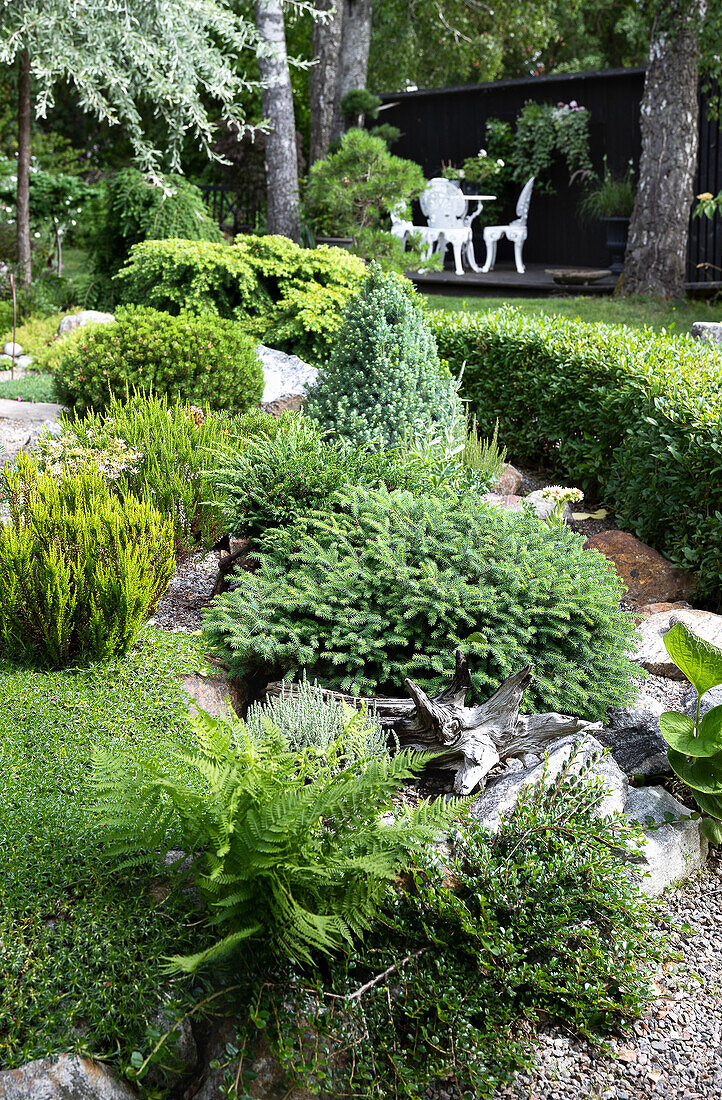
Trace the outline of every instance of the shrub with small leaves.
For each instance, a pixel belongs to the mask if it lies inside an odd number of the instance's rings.
[[[134,389],[165,394],[172,403],[181,400],[242,412],[260,400],[263,392],[263,371],[255,350],[255,342],[235,323],[211,314],[182,314],[176,317],[152,309],[127,307],[117,311],[115,323],[98,326],[78,339],[59,363],[55,373],[56,387],[61,400],[73,405],[79,413],[103,409],[113,397],[125,398]]]
[[[210,643],[234,675],[263,675],[270,679],[303,667],[323,685],[349,691],[399,695],[408,676],[433,694],[453,675],[455,649],[461,645],[468,653],[475,698],[486,699],[506,677],[531,663],[536,677],[525,698],[530,711],[557,711],[593,718],[603,717],[607,706],[633,698],[636,667],[627,657],[634,620],[618,606],[623,587],[615,568],[601,554],[583,549],[583,539],[568,530],[552,530],[529,509],[515,515],[484,503],[476,493],[415,497],[404,491],[353,489],[342,513],[304,518],[304,528],[267,532],[257,557],[258,571],[242,573],[234,589],[215,599],[203,620]]]
[[[381,443],[386,446],[398,444],[463,418],[462,408],[449,372],[439,361],[435,340],[408,284],[394,274],[384,274],[375,265],[361,292],[349,303],[333,354],[328,364],[320,368],[317,385],[309,396],[305,412],[315,421],[355,445]]]
[[[3,471],[2,492],[9,504],[10,522],[0,525],[0,650],[7,658],[57,669],[76,661],[87,661],[127,653],[166,587],[175,567],[172,524],[149,505],[128,494],[122,502],[111,490],[97,466],[57,478],[39,472],[31,457],[21,452],[16,469]]]

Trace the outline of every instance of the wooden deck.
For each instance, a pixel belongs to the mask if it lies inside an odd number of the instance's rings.
[[[408,276],[423,292],[455,296],[525,297],[598,295],[608,295],[613,292],[617,281],[616,276],[608,277],[587,285],[562,286],[557,284],[546,274],[545,266],[553,266],[559,270],[564,269],[559,265],[528,264],[525,274],[518,274],[513,264],[498,263],[492,272],[486,273],[465,272],[463,276],[457,276],[452,269],[425,273],[408,272]]]

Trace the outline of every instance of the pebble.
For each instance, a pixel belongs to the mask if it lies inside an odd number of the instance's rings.
[[[201,630],[201,612],[211,604],[210,596],[218,569],[219,556],[217,552],[205,552],[201,551],[191,555],[179,566],[166,591],[160,600],[150,624],[171,632],[181,632],[192,633]]]

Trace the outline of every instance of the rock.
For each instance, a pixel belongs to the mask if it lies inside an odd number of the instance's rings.
[[[693,596],[695,580],[683,571],[671,565],[663,556],[628,532],[609,530],[591,536],[585,543],[585,549],[596,549],[612,561],[628,590],[628,601],[637,604],[647,604],[651,602],[686,600]]]
[[[60,413],[64,411],[64,407],[60,404],[47,402],[21,402],[14,400],[0,398],[0,419],[23,421],[44,422],[50,420],[56,421]]]
[[[23,353],[23,349],[21,345],[16,342],[14,344],[12,341],[4,344],[3,349],[3,354],[9,357],[20,357]]]
[[[493,488],[493,492],[506,496],[517,493],[522,484],[523,476],[513,465],[508,464],[503,469]]]
[[[192,714],[202,710],[215,717],[231,714],[241,714],[247,701],[235,680],[230,679],[226,674],[219,672],[208,677],[195,673],[182,678],[182,688],[190,697],[190,710]]]
[[[260,406],[261,410],[277,418],[281,417],[286,412],[296,412],[300,410],[304,401],[304,396],[299,394],[279,398],[273,401],[264,401],[260,402]]]
[[[103,1066],[83,1057],[63,1054],[56,1058],[49,1057],[35,1060],[17,1069],[0,1072],[0,1100],[137,1100],[137,1093]]]
[[[530,768],[504,775],[488,787],[472,805],[470,811],[482,826],[493,831],[497,831],[502,819],[513,811],[523,790],[552,782],[569,763],[574,758],[570,766],[570,774],[578,774],[594,754],[600,754],[601,759],[597,760],[586,774],[590,778],[602,778],[607,791],[596,809],[600,817],[623,810],[627,795],[628,783],[627,778],[610,754],[604,754],[604,748],[596,738],[596,729],[595,736],[585,735],[569,737],[551,743],[546,761]]]
[[[718,685],[708,690],[702,697],[700,708],[700,718],[716,706],[722,705],[722,685]],[[694,719],[697,712],[697,692],[691,685],[689,689],[685,694],[683,698],[683,707],[686,713]]]
[[[527,495],[524,499],[528,503],[532,504],[540,518],[544,519],[550,516],[555,506],[554,501],[543,498],[544,489],[537,490]],[[565,523],[569,523],[572,519],[572,511],[570,506],[567,502],[562,509],[562,518]]]
[[[717,346],[722,344],[722,323],[718,322],[710,322],[698,321],[692,323],[691,332],[692,338],[708,345]]]
[[[685,677],[670,658],[663,644],[663,635],[677,622],[682,622],[694,633],[722,648],[722,616],[699,610],[675,610],[654,614],[642,620],[637,629],[639,640],[635,651],[631,653],[632,659],[652,674],[682,681]]]
[[[260,344],[257,348],[257,354],[262,364],[264,377],[264,391],[262,399],[262,407],[290,397],[300,398],[306,395],[309,389],[317,382],[318,370],[297,356],[287,354]]]
[[[660,731],[659,716],[669,708],[653,697],[641,692],[634,706],[609,709],[607,722],[604,728],[595,733],[596,739],[608,748],[617,763],[627,775],[669,774],[670,769],[667,757],[667,745]]]
[[[16,377],[20,377],[31,367],[33,360],[31,356],[27,355],[19,355],[15,357],[6,354],[0,355],[0,368],[4,368],[9,377],[13,371]]]
[[[700,828],[700,820],[691,818],[689,809],[662,787],[629,788],[624,814],[642,826],[651,818],[655,824],[664,823],[666,814],[671,814],[676,822],[672,824],[663,824],[661,828],[644,829],[645,841],[639,860],[635,858],[632,872],[642,891],[649,896],[656,896],[668,887],[681,881],[704,866],[707,857],[708,843]]]
[[[504,508],[511,511],[521,511],[522,503],[523,498],[514,494],[502,494],[494,492],[483,494],[481,499],[486,502],[495,506]]]
[[[161,1048],[159,1060],[150,1064],[143,1084],[158,1088],[177,1088],[193,1071],[197,1067],[199,1059],[198,1049],[189,1019],[185,1016],[177,1020],[162,1006],[156,1014],[153,1023],[154,1028],[162,1034],[168,1032],[168,1037]]]
[[[680,610],[692,610],[692,605],[685,601],[677,601],[675,602],[659,602],[642,605],[634,610],[637,614],[644,617],[669,611]]]
[[[77,328],[91,324],[101,324],[112,323],[116,320],[113,314],[91,310],[88,310],[65,316],[61,321],[58,327],[57,335],[62,336]]]

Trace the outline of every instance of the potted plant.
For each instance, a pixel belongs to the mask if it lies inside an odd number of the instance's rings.
[[[606,229],[606,244],[610,259],[610,269],[615,275],[622,272],[627,239],[629,223],[634,205],[636,191],[631,162],[625,175],[618,176],[609,171],[605,158],[603,178],[583,197],[580,206],[580,214],[584,220],[599,220]]]

